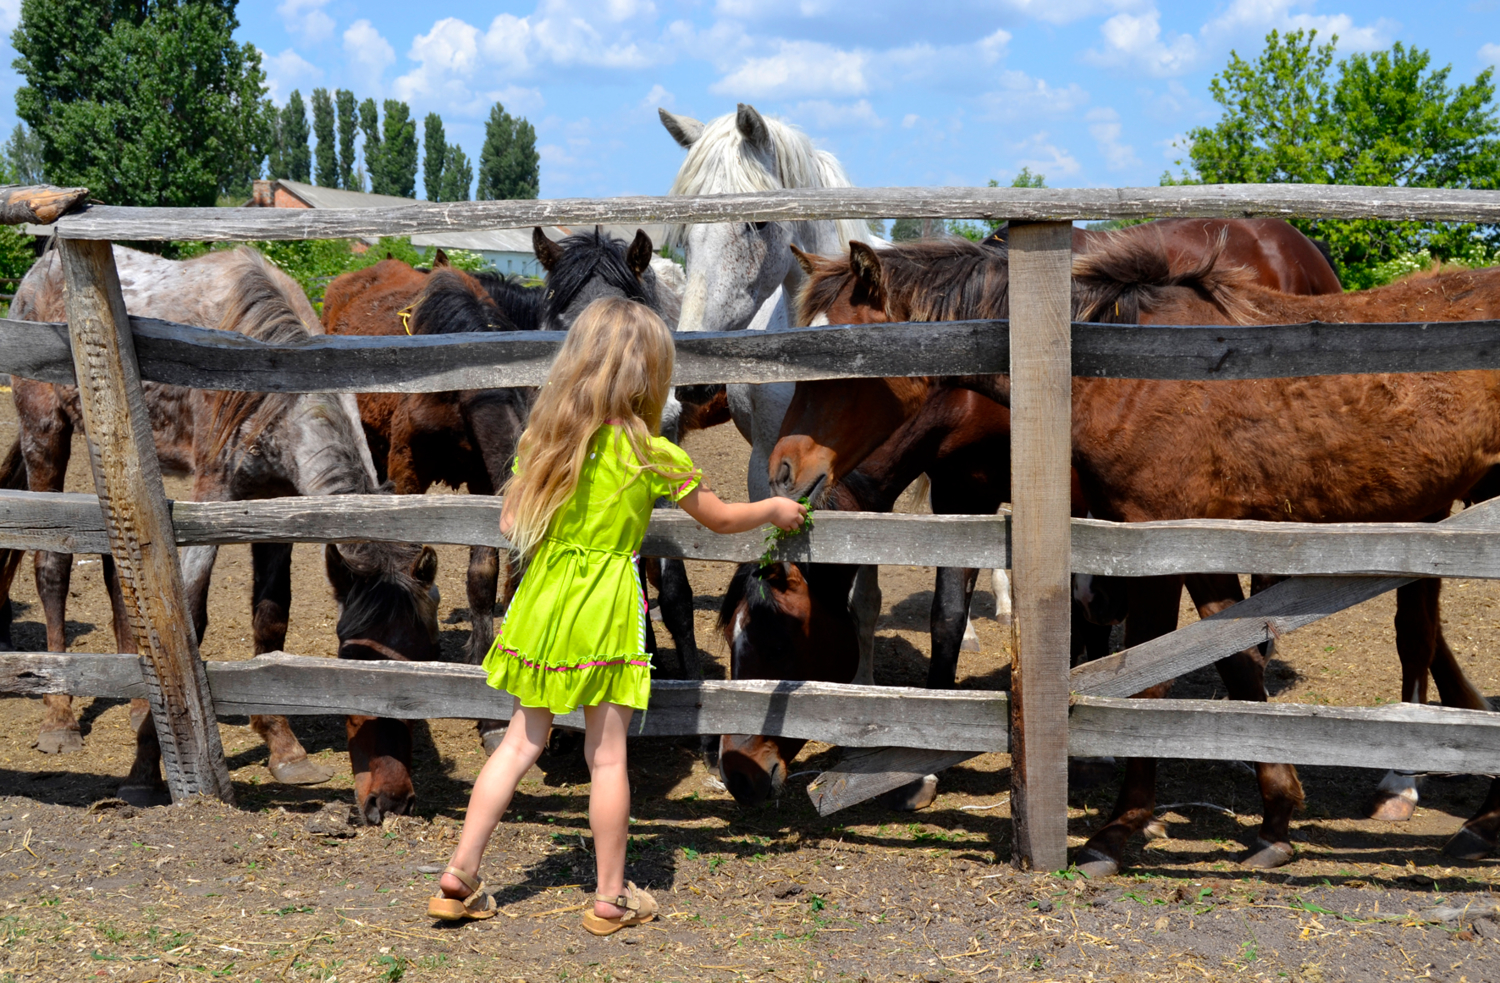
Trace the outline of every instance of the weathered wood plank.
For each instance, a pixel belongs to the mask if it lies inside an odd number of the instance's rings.
[[[1270,761],[1298,764],[1422,770],[1485,774],[1500,772],[1500,713],[1408,704],[1373,707],[1342,707],[1234,701],[1113,699],[1077,697],[1070,716],[1070,750],[1072,754]]]
[[[88,189],[80,187],[63,188],[46,185],[37,186],[9,185],[0,187],[0,224],[6,225],[37,224],[50,224],[67,211],[80,203],[87,197]]]
[[[232,802],[233,792],[185,599],[172,528],[123,297],[109,242],[64,240],[60,245],[70,340],[94,480],[155,723],[167,785],[176,802],[201,793]]]
[[[1012,760],[1012,812],[1015,828],[1014,863],[1023,868],[1055,870],[1066,865],[1068,699],[1071,614],[1070,462],[1071,458],[1071,357],[1070,353],[1071,223],[1013,224],[1010,232],[1012,332],[1011,359],[1011,441],[1013,645],[1012,698],[1010,708]]]
[[[235,334],[144,318],[131,318],[144,380],[210,389],[277,392],[419,392],[540,384],[562,336],[552,332],[418,336],[317,336],[301,344],[271,344]],[[1500,321],[1394,324],[1307,324],[1236,327],[1140,326],[1073,323],[1072,374],[1081,377],[1224,380],[1386,372],[1446,371],[1500,367]],[[1009,324],[1004,320],[816,327],[772,332],[687,333],[677,336],[676,384],[724,382],[776,382],[869,376],[978,375],[1009,370]],[[0,371],[62,385],[74,382],[65,325],[0,319]]]
[[[146,208],[94,206],[56,221],[57,235],[79,239],[243,241],[248,240],[338,238],[564,225],[688,222],[772,221],[823,218],[947,218],[999,220],[1061,221],[1162,217],[1249,217],[1372,218],[1500,223],[1500,192],[1472,190],[1291,184],[1255,185],[1246,184],[1106,189],[918,188],[862,188],[806,189],[730,195],[442,203],[425,203],[376,209]]]
[[[807,794],[821,817],[909,784],[930,774],[935,774],[975,756],[972,752],[902,747],[877,747],[858,749],[845,754],[838,764],[821,773],[807,788]]]
[[[1500,579],[1500,551],[1493,548],[1500,525],[1468,528],[1426,523],[1316,524],[1207,520],[1122,524],[1074,518],[1071,569],[1095,575],[1140,576],[1177,572],[1234,573],[1250,570],[1279,575],[1431,576]],[[358,542],[377,529],[382,537],[433,544],[508,546],[498,531],[499,499],[479,496],[407,496],[369,495],[197,503],[169,502],[179,545],[223,545],[250,542]],[[1009,516],[947,516],[824,512],[812,533],[781,545],[779,556],[798,561],[922,566],[953,565],[1008,568],[1011,564]],[[107,553],[108,542],[95,495],[0,491],[0,548],[50,550],[74,553]],[[764,545],[759,533],[715,536],[678,510],[660,510],[654,517],[643,546],[643,555],[746,563],[759,557]]]
[[[1361,579],[1342,577],[1317,577],[1288,580],[1234,605],[1213,616],[1156,639],[1080,666],[1072,671],[1072,687],[1077,693],[1102,696],[1127,696],[1267,640],[1409,583],[1412,578],[1392,577]],[[1493,499],[1467,509],[1435,525],[1442,529],[1500,530],[1500,499]]]

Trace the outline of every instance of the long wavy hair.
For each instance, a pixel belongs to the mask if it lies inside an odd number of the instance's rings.
[[[503,488],[515,524],[508,535],[514,550],[526,556],[545,538],[552,519],[576,490],[592,438],[606,422],[618,424],[635,460],[626,462],[635,475],[650,469],[677,483],[690,476],[652,457],[648,439],[659,431],[661,415],[670,390],[675,348],[669,328],[649,307],[635,301],[614,297],[597,300],[586,308],[568,332],[530,414],[528,425],[519,440],[515,473]]]

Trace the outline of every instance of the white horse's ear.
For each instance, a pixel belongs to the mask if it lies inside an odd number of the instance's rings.
[[[755,148],[763,153],[770,153],[774,150],[769,128],[761,114],[751,105],[740,103],[737,110],[736,125],[743,138]]]
[[[664,108],[659,108],[659,116],[665,128],[683,148],[690,148],[702,135],[704,128],[704,124],[693,118],[681,115],[674,114]]]

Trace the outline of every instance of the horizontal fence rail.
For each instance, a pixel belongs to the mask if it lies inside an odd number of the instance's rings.
[[[1385,767],[1476,773],[1500,772],[1500,714],[1408,704],[1369,708],[1193,700],[1139,700],[1075,697],[1069,713],[1069,754],[1219,759],[1244,758],[1301,764]],[[658,681],[653,682],[649,710],[631,721],[633,735],[665,737],[743,732],[815,740],[853,748],[894,746],[975,754],[1008,751],[1009,693],[784,681]],[[271,653],[243,661],[206,664],[215,712],[223,717],[250,714],[370,714],[403,719],[509,717],[512,703],[488,686],[482,668],[472,666],[351,661]],[[103,697],[134,697],[144,692],[138,660],[134,655],[82,653],[0,653],[0,692],[30,695],[65,693]],[[582,712],[557,718],[562,726],[583,728]]]
[[[1087,519],[1072,519],[1072,570],[1095,575],[1148,576],[1190,570],[1201,573],[1240,573],[1248,570],[1277,575],[1437,576],[1500,579],[1500,517],[1475,526],[1416,523],[1318,524],[1223,520],[1116,523]],[[171,502],[173,526],[179,545],[221,545],[252,542],[358,542],[373,538],[434,544],[508,546],[498,529],[501,498],[460,495],[349,495],[228,502]],[[777,557],[802,562],[926,566],[1011,567],[1010,516],[943,516],[819,511],[815,530],[780,545]],[[0,491],[0,548],[103,554],[109,548],[97,497],[85,494]],[[709,532],[682,511],[657,510],[641,547],[643,555],[746,563],[760,557],[765,546],[760,532],[724,536]]]
[[[553,332],[403,336],[320,336],[298,344],[271,344],[233,333],[144,318],[131,318],[143,380],[205,389],[268,392],[439,392],[460,389],[540,385],[565,334]],[[1429,372],[1500,368],[1500,320],[1462,322],[1245,326],[1132,326],[1073,323],[1072,371],[1079,377],[1196,380],[1233,380],[1392,372]],[[1009,322],[985,321],[902,323],[676,335],[675,384],[791,382],[818,379],[999,374],[1009,370]],[[75,373],[65,324],[0,319],[0,371],[45,382],[72,385]]]
[[[238,241],[315,239],[467,231],[561,225],[790,221],[810,219],[929,218],[1055,221],[1175,217],[1377,219],[1500,223],[1500,192],[1475,190],[1285,184],[1281,185],[1208,185],[1111,189],[905,188],[782,189],[748,194],[440,203],[414,202],[409,205],[367,209],[159,208],[90,205],[56,220],[55,234],[73,239]]]

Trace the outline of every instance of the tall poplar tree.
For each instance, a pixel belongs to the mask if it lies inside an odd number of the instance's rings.
[[[427,200],[435,202],[445,200],[442,193],[445,162],[448,150],[441,118],[438,113],[430,113],[424,118],[423,129],[423,178],[424,190]]]
[[[306,106],[299,90],[294,89],[281,113],[280,138],[285,169],[285,176],[295,181],[311,183],[311,152],[309,146],[309,130],[306,113]]]
[[[339,187],[349,190],[362,191],[361,183],[356,178],[356,158],[355,143],[359,122],[354,94],[350,90],[338,89],[336,95],[338,142]]]
[[[323,187],[339,188],[339,174],[335,130],[335,115],[333,103],[328,90],[321,88],[315,88],[312,95],[313,129],[317,141],[315,157],[316,171],[316,184]]]
[[[476,198],[480,200],[494,200],[536,198],[539,190],[539,158],[535,146],[535,130],[527,120],[513,118],[498,101],[492,108],[486,124],[486,137],[481,150]]]
[[[462,149],[456,145],[448,146],[442,177],[441,201],[470,201],[470,191],[474,178],[474,173],[470,160]]]
[[[359,125],[364,137],[363,147],[364,169],[370,180],[370,192],[375,193],[387,193],[382,182],[382,171],[381,158],[382,154],[381,137],[377,104],[372,98],[367,98],[359,104]]]
[[[414,197],[418,162],[418,150],[415,129],[415,121],[411,119],[409,106],[405,102],[388,99],[383,102],[384,113],[382,159],[383,178],[386,189],[383,193],[409,198]]]

